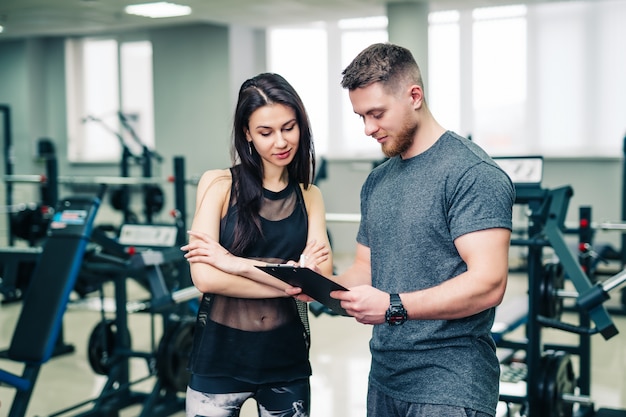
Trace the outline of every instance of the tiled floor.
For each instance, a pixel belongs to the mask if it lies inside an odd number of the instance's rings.
[[[364,417],[366,387],[369,361],[368,340],[372,328],[355,323],[352,319],[323,314],[317,317],[311,315],[312,339],[311,359],[314,371],[311,379],[313,403],[311,417]],[[76,352],[53,358],[42,367],[33,396],[29,404],[27,416],[48,416],[66,408],[97,397],[106,381],[106,377],[94,373],[87,358],[88,339],[93,328],[100,319],[100,312],[88,306],[98,305],[97,299],[93,303],[73,302],[64,317],[64,341],[74,346]],[[592,398],[598,407],[620,408],[626,406],[626,318],[619,316],[613,316],[616,325],[623,333],[607,341],[598,336],[593,337]],[[147,313],[130,314],[129,323],[133,349],[148,352],[151,348],[150,336],[151,320]],[[0,349],[5,349],[9,344],[21,303],[0,304]],[[507,300],[526,291],[526,277],[522,275],[512,275],[509,281]],[[148,365],[146,359],[130,359],[131,380],[136,380],[148,375]],[[0,417],[7,416],[15,390],[0,386]],[[128,280],[129,298],[142,299],[146,296],[145,290]],[[148,393],[154,388],[155,378],[133,385],[132,391]],[[21,374],[22,365],[3,359],[0,363],[0,369]],[[570,335],[554,331],[546,333],[545,340],[562,341]],[[122,411],[119,416],[139,416],[142,408],[139,404]],[[242,417],[256,416],[253,402],[247,402]],[[62,415],[74,415],[91,408],[89,403],[86,408],[78,408],[74,412]],[[160,319],[157,315],[155,327],[159,333]],[[172,415],[181,416],[185,414],[181,411]],[[111,289],[106,289],[109,297]]]

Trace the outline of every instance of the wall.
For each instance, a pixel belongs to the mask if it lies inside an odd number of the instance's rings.
[[[196,176],[208,169],[226,167],[229,163],[228,146],[229,142],[232,98],[230,87],[229,56],[229,37],[227,28],[209,25],[198,25],[161,29],[150,32],[150,36],[153,46],[155,121],[155,135],[156,149],[166,158],[161,168],[163,177],[173,174],[172,157],[181,156],[185,157],[186,177]],[[187,213],[192,215],[195,199],[195,188],[187,187]],[[173,191],[170,186],[166,191],[166,198],[171,208],[174,200]]]

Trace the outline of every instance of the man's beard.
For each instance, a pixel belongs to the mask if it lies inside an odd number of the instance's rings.
[[[412,146],[414,139],[415,134],[417,130],[417,123],[410,124],[408,123],[403,126],[403,127],[394,140],[383,143],[381,148],[383,152],[386,156],[390,158],[401,154],[408,150]]]

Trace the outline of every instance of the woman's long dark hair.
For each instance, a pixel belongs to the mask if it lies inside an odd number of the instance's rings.
[[[246,248],[262,236],[259,212],[263,195],[263,165],[260,156],[247,140],[246,133],[249,129],[249,121],[253,112],[267,104],[283,104],[294,110],[300,133],[299,145],[293,160],[287,167],[289,181],[303,184],[306,189],[312,183],[315,170],[315,157],[310,124],[303,102],[293,87],[281,75],[270,73],[263,73],[245,81],[240,88],[233,122],[233,145],[231,151],[233,164],[239,163],[233,171],[234,196],[238,209],[238,214],[234,230],[233,246],[230,251],[236,255],[242,255]]]

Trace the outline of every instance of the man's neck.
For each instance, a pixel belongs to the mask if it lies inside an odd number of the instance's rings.
[[[424,152],[433,146],[446,131],[434,118],[429,117],[420,124],[416,132],[412,146],[400,156],[404,159],[409,159]]]

